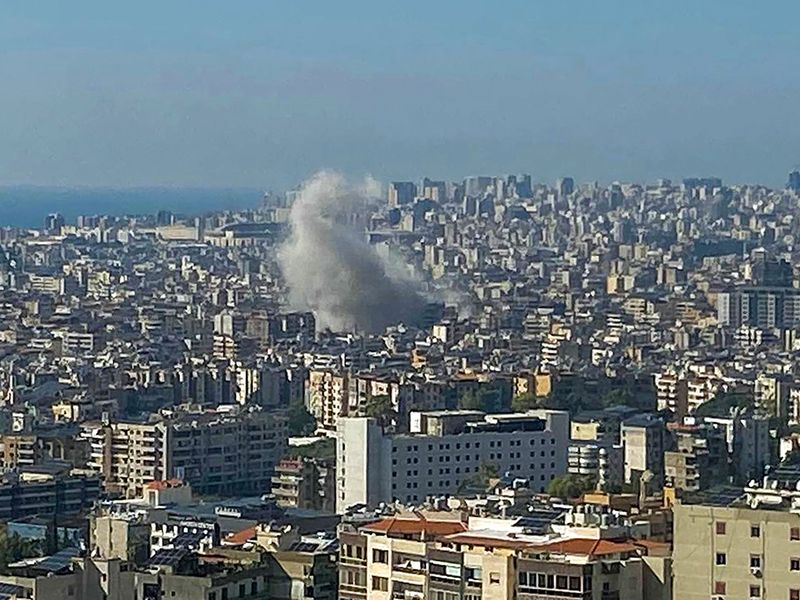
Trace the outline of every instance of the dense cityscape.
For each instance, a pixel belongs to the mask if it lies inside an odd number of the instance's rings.
[[[790,173],[785,188],[729,184],[714,176],[640,183],[580,183],[567,176],[549,184],[525,175],[467,177],[461,181],[355,181],[326,170],[286,193],[267,193],[259,209],[191,215],[80,216],[74,223],[53,212],[38,229],[0,229],[0,443],[3,473],[0,489],[0,597],[16,599],[192,600],[279,599],[536,600],[800,599],[800,246],[800,171]]]

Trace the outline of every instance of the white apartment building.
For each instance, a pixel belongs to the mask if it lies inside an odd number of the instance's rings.
[[[454,495],[478,474],[482,465],[493,465],[499,474],[509,473],[516,478],[528,478],[534,491],[543,491],[552,479],[567,472],[567,456],[570,437],[569,413],[562,411],[537,410],[524,413],[486,415],[476,411],[446,411],[412,412],[410,434],[386,434],[374,418],[340,418],[337,430],[337,513],[357,504],[372,506],[395,499],[409,503],[422,502],[429,496]]]

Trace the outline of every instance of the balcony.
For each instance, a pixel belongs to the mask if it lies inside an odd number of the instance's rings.
[[[361,567],[366,567],[366,558],[361,558],[345,556],[339,556],[339,563],[343,565],[349,565]]]
[[[400,590],[396,591],[393,591],[391,597],[394,600],[424,600],[425,596],[423,591],[411,590]]]
[[[360,586],[348,584],[341,583],[339,586],[340,597],[344,593],[349,594],[353,594],[366,597],[367,595],[367,590],[365,586]]]
[[[419,574],[425,574],[427,571],[425,563],[421,561],[405,560],[392,565],[392,570],[400,573]]]

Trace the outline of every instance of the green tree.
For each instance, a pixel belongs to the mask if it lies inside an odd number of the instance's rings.
[[[331,460],[335,459],[336,451],[336,447],[334,438],[323,437],[313,443],[296,446],[292,446],[287,449],[285,456],[288,458],[311,458]]]
[[[723,392],[717,394],[713,399],[700,405],[695,412],[696,416],[716,416],[725,417],[729,416],[733,410],[740,408],[751,408],[755,405],[753,398],[747,394],[735,392]]]
[[[572,474],[568,474],[552,479],[548,485],[547,490],[548,495],[561,498],[570,499],[579,497],[586,492],[595,489],[595,482],[593,478],[589,477]]]
[[[604,408],[616,406],[635,406],[633,394],[627,388],[619,388],[610,391],[604,395],[600,401],[600,405]]]
[[[41,556],[41,544],[36,541],[22,539],[19,535],[15,534],[8,535],[7,531],[4,527],[0,533],[0,572],[6,573],[8,570],[8,565],[23,559]]]
[[[307,409],[302,401],[294,401],[289,404],[288,411],[288,431],[290,436],[305,436],[313,434],[316,427],[316,422],[314,418]]]
[[[364,412],[365,416],[375,418],[384,426],[390,425],[397,416],[390,395],[376,395],[370,397],[366,403]]]
[[[462,410],[482,410],[480,398],[478,396],[473,390],[467,390],[459,397],[458,404],[458,408]]]
[[[485,491],[488,487],[492,479],[497,478],[499,472],[497,464],[484,461],[480,463],[475,472],[472,476],[461,481],[457,489],[457,494],[460,495],[470,490]]]
[[[512,400],[512,409],[518,412],[522,412],[541,407],[541,399],[531,392],[527,392],[516,396]]]
[[[478,397],[480,408],[483,412],[491,413],[502,412],[508,408],[503,406],[503,395],[501,390],[493,386],[479,386]]]

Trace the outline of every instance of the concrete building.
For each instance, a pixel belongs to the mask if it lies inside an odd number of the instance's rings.
[[[665,483],[671,487],[683,491],[694,492],[705,489],[716,483],[726,483],[729,474],[728,453],[723,431],[719,428],[711,426],[676,426],[671,427],[675,443],[675,449],[664,453],[665,475]]]
[[[689,600],[715,598],[776,598],[793,600],[800,597],[800,496],[796,483],[773,479],[749,488],[713,495],[696,504],[681,503],[675,506],[674,561],[675,598]]]
[[[118,421],[106,423],[88,423],[83,425],[83,435],[92,446],[89,467],[101,474],[106,490],[130,498],[141,497],[147,482],[175,478],[188,482],[196,493],[224,495],[267,492],[274,466],[282,455],[286,444],[286,417],[284,411],[268,411],[255,408],[243,409],[229,408],[204,412],[175,413],[154,422],[140,423]]]
[[[332,431],[336,429],[338,418],[344,414],[348,406],[349,380],[347,373],[339,373],[325,369],[311,369],[308,373],[308,382],[306,388],[306,405],[309,411],[315,418],[319,426]]]
[[[730,471],[736,484],[742,485],[753,479],[758,479],[762,477],[765,467],[771,463],[769,420],[767,416],[739,410],[730,417],[706,417],[702,420],[706,423],[718,426],[724,431],[728,452],[731,458],[731,464]]]
[[[396,498],[406,502],[420,502],[433,495],[454,494],[476,476],[483,465],[493,465],[499,474],[508,473],[517,478],[529,479],[534,490],[543,491],[552,478],[567,473],[567,453],[569,442],[569,417],[566,412],[539,410],[526,413],[485,415],[471,411],[455,411],[411,413],[411,433],[394,435],[385,433],[376,420],[369,418],[341,418],[337,433],[337,512],[358,504],[373,506]]]
[[[302,457],[282,459],[276,466],[274,474],[271,481],[272,485],[271,492],[275,497],[279,506],[292,507],[310,510],[332,510],[335,496],[335,467],[332,461]]]
[[[89,476],[70,475],[65,472],[40,473],[14,476],[12,480],[0,483],[0,520],[6,521],[17,518],[35,516],[50,517],[54,518],[79,515],[89,509],[98,498],[100,493],[100,481],[97,477]]]
[[[778,418],[781,424],[787,424],[795,413],[793,401],[797,394],[792,394],[796,387],[794,376],[787,373],[762,373],[755,380],[754,388],[755,404],[759,408]]]
[[[620,537],[620,529],[584,523],[566,527],[563,534],[550,531],[531,533],[511,520],[491,518],[469,518],[458,512],[417,511],[389,516],[361,526],[342,525],[341,532],[339,595],[342,600],[352,600],[365,597],[378,600],[394,598],[433,598],[445,600],[491,600],[556,598],[668,600],[671,596],[670,564],[667,546],[652,544],[647,548]],[[612,531],[616,531],[616,540],[609,539]]]
[[[393,208],[413,203],[416,193],[416,185],[412,182],[391,182],[388,187],[388,205]]]
[[[652,486],[657,487],[663,484],[664,476],[665,426],[661,419],[648,414],[643,414],[628,419],[623,422],[621,428],[621,438],[624,449],[624,478],[626,483],[637,485],[640,477],[646,470],[652,473]]]
[[[569,445],[568,456],[568,473],[589,478],[596,482],[598,489],[605,490],[619,489],[623,483],[624,471],[624,454],[622,445],[599,442],[572,440]]]

